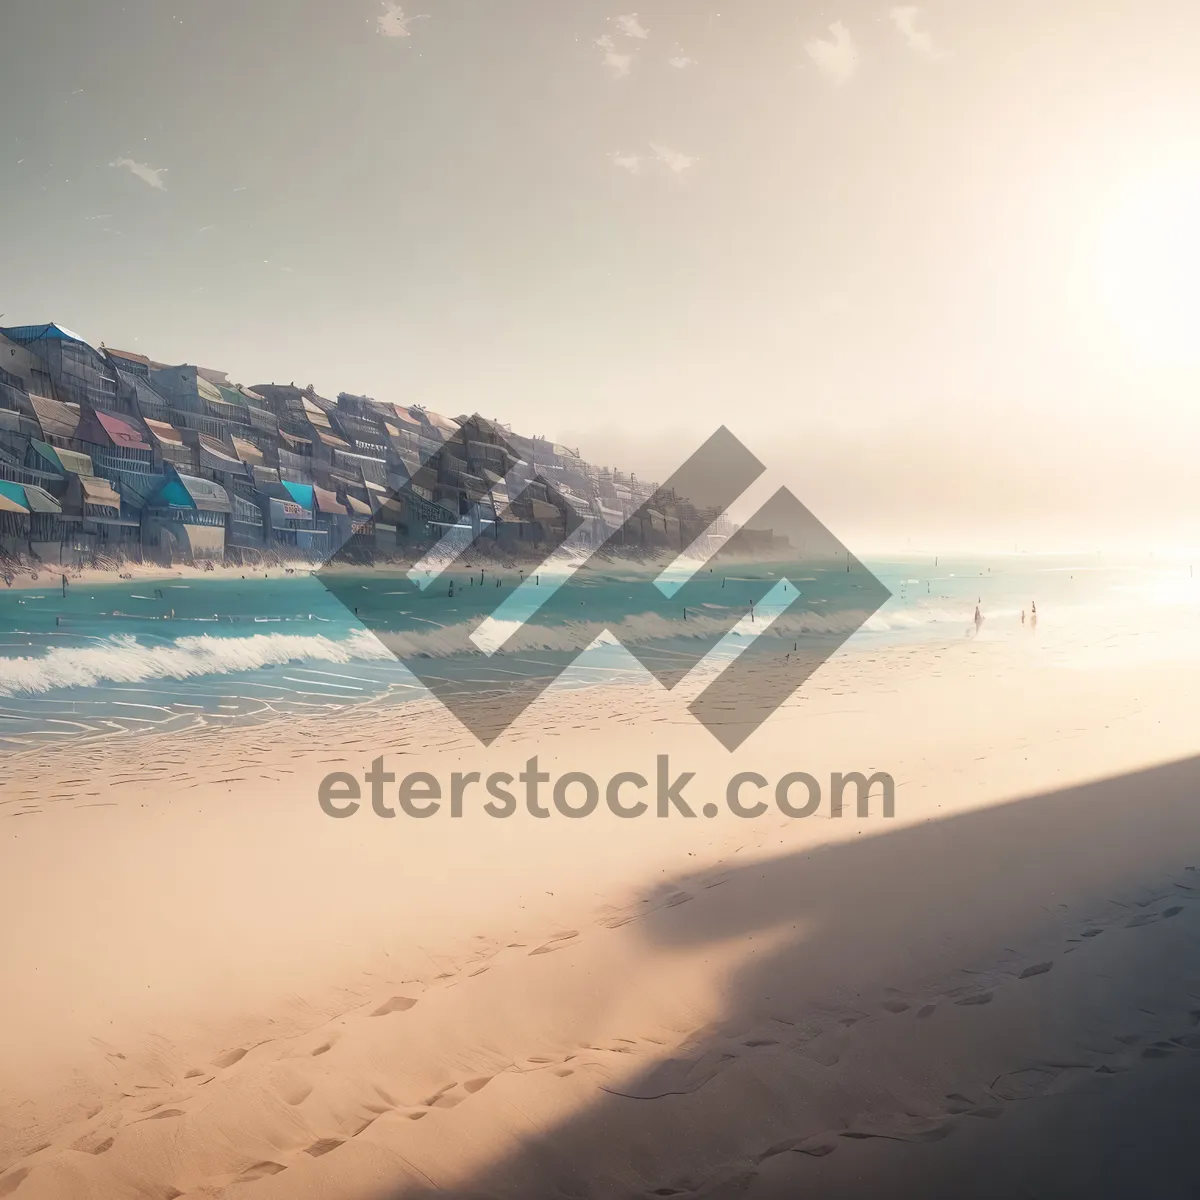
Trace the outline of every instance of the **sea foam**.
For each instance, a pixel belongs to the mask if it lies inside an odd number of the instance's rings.
[[[354,630],[346,639],[334,640],[321,635],[261,634],[243,637],[186,636],[166,644],[142,644],[129,634],[119,634],[87,647],[55,647],[40,657],[0,658],[0,696],[39,694],[62,688],[95,686],[105,683],[135,683],[247,672],[290,663],[315,662],[344,664],[357,660],[387,660],[393,656],[366,630]]]

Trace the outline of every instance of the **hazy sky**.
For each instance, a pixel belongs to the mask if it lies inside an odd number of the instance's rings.
[[[867,536],[986,531],[1000,542],[1099,536],[1147,519],[1179,539],[1198,526],[1192,463],[1199,442],[1200,4],[1195,0],[938,0],[925,3],[646,0],[641,7],[568,0],[1,0],[0,26],[0,322],[57,320],[94,341],[223,369],[242,382],[289,381],[500,417],[519,429],[577,441],[588,455],[664,471],[722,420],[788,476],[801,498]]]

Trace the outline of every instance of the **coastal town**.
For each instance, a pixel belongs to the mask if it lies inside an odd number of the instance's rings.
[[[7,578],[43,565],[61,569],[178,563],[248,565],[294,561],[324,563],[335,556],[361,563],[402,559],[456,535],[511,557],[547,551],[571,536],[579,546],[610,545],[633,555],[683,549],[704,532],[729,533],[720,514],[697,510],[685,499],[617,470],[591,465],[568,447],[468,415],[451,419],[422,407],[341,392],[334,401],[293,383],[235,384],[224,371],[189,364],[169,365],[139,354],[91,344],[59,324],[0,327],[0,572]]]

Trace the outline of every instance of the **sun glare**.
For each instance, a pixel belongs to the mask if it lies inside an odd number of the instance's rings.
[[[1099,261],[1103,298],[1116,324],[1140,353],[1156,365],[1200,364],[1200,171],[1187,172],[1168,172],[1141,178],[1122,192],[1102,227]]]

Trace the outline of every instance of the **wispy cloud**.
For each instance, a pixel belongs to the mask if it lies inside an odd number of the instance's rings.
[[[410,17],[406,15],[402,6],[394,0],[384,0],[382,5],[383,11],[377,16],[377,29],[380,35],[392,38],[403,38],[412,36],[410,26],[413,21],[427,16],[427,14],[420,14]]]
[[[617,49],[616,44],[610,36],[604,35],[596,39],[595,45],[604,52],[603,62],[610,70],[615,78],[622,78],[629,75],[632,63],[632,55],[620,53]]]
[[[643,158],[639,155],[629,155],[613,152],[610,157],[614,165],[633,174],[639,174],[642,168]]]
[[[620,32],[627,37],[639,39],[645,39],[649,37],[649,31],[641,24],[637,12],[616,17],[616,23]]]
[[[154,189],[165,191],[166,187],[165,179],[166,169],[160,168],[155,168],[127,157],[121,157],[111,163],[111,167],[128,169],[132,174]]]
[[[633,175],[643,174],[649,166],[660,166],[679,178],[699,161],[698,157],[688,155],[659,143],[649,143],[650,155],[613,152],[609,157],[614,166]]]
[[[698,157],[689,156],[661,144],[651,143],[651,148],[657,160],[678,176],[683,174],[699,161]]]
[[[852,80],[857,71],[859,56],[849,29],[842,22],[836,22],[829,26],[830,39],[814,38],[805,43],[804,49],[822,73],[835,84],[842,85]]]
[[[697,65],[696,61],[688,56],[680,54],[669,58],[667,61],[669,66],[676,69],[683,70],[690,66]]]
[[[931,33],[917,29],[917,21],[921,10],[916,6],[898,6],[891,8],[889,15],[911,49],[929,58],[941,58],[943,53],[935,46]]]

